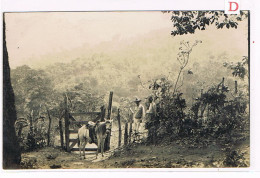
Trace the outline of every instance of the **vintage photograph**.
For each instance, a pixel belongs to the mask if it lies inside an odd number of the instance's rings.
[[[238,14],[227,15],[222,11],[106,11],[102,12],[7,12],[3,14],[3,169],[100,169],[123,168],[238,168],[250,166],[250,118],[249,107],[250,19],[250,11],[242,11]]]

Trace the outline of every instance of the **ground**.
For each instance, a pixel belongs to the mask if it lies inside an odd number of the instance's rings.
[[[215,142],[211,142],[207,145],[202,143],[196,145],[190,144],[188,140],[183,139],[181,140],[177,140],[171,143],[166,143],[155,146],[154,145],[138,144],[133,144],[123,148],[107,152],[103,158],[100,153],[97,160],[95,154],[91,153],[87,153],[85,160],[80,159],[77,152],[68,153],[58,148],[48,147],[40,149],[39,150],[22,154],[22,164],[23,168],[48,169],[52,168],[71,169],[101,168],[186,168],[190,167],[194,168],[225,167],[223,163],[226,157],[225,145],[222,145]],[[239,150],[239,153],[243,153],[245,160],[242,160],[247,168],[249,165],[249,139],[248,139],[237,142],[231,149]]]

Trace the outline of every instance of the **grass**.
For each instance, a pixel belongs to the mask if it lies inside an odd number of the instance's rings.
[[[199,144],[192,145],[189,141],[184,139],[175,141],[171,143],[154,146],[155,145],[146,145],[142,143],[130,145],[124,148],[116,150],[112,153],[106,153],[106,155],[103,159],[100,154],[97,161],[94,155],[86,155],[86,160],[80,160],[78,154],[74,153],[69,153],[57,148],[47,147],[36,151],[25,153],[22,156],[23,168],[30,169],[71,169],[106,168],[207,168],[232,167],[232,165],[247,167],[249,166],[249,138],[240,141],[228,149],[227,150],[226,145],[220,144],[216,142],[211,142],[206,146],[203,144]],[[234,161],[238,161],[239,165],[233,164],[233,163]],[[232,163],[232,164],[228,165],[224,163]],[[233,154],[235,150],[237,154]]]

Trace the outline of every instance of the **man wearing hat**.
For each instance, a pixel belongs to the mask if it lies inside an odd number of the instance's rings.
[[[156,114],[157,116],[156,106],[155,102],[153,100],[153,96],[149,96],[145,99],[147,99],[149,106],[147,111],[146,112],[146,117],[147,121],[145,126],[148,131],[148,143],[155,143],[156,135],[156,125],[158,124],[157,121]]]
[[[142,122],[142,119],[144,119],[145,113],[144,108],[142,104],[140,104],[141,100],[138,98],[137,97],[134,101],[136,104],[136,106],[134,114],[134,128],[135,134],[138,134],[139,132],[140,123]]]

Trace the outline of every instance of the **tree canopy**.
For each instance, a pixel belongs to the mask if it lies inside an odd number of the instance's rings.
[[[198,30],[206,30],[207,27],[211,25],[215,25],[217,29],[228,28],[226,29],[233,28],[237,28],[238,24],[238,22],[248,18],[248,14],[244,11],[240,11],[240,15],[230,15],[224,14],[224,11],[165,11],[168,13],[172,12],[171,20],[173,23],[173,29],[171,33],[172,36],[187,34],[193,34]]]

